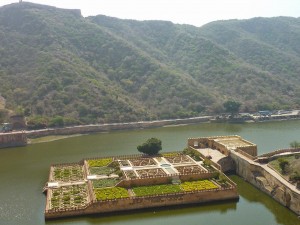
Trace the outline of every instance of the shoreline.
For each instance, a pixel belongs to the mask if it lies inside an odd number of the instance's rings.
[[[113,131],[132,130],[144,129],[164,127],[173,127],[184,126],[192,124],[209,123],[217,123],[214,120],[215,116],[205,116],[201,117],[196,117],[181,119],[155,120],[157,121],[144,121],[121,123],[99,124],[82,125],[69,127],[55,128],[50,128],[38,130],[33,130],[5,133],[0,133],[0,136],[10,134],[25,133],[28,140],[26,144],[32,144],[43,143],[74,137],[88,134],[99,133],[105,133]],[[252,121],[251,123],[277,122],[293,120],[300,120],[300,115],[296,118],[292,117],[282,118],[276,118],[261,120]],[[232,123],[229,121],[223,121],[219,123]],[[247,123],[249,122],[244,122],[239,124]],[[15,146],[13,144],[8,146]],[[231,124],[237,124],[236,122]]]

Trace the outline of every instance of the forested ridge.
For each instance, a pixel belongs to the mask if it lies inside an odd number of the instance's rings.
[[[183,118],[224,111],[223,103],[230,100],[242,103],[241,110],[248,111],[297,108],[300,104],[300,19],[284,17],[221,21],[213,22],[201,27],[174,24],[166,21],[145,21],[123,20],[106,16],[82,17],[79,10],[68,10],[29,3],[19,3],[0,7],[0,120],[11,113],[24,114],[30,120],[62,121],[66,124],[85,123],[121,122],[173,118]]]

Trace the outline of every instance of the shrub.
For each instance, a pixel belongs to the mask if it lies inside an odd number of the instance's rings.
[[[151,138],[146,141],[146,142],[141,145],[137,146],[138,151],[143,153],[146,154],[150,155],[154,155],[158,154],[158,153],[162,148],[162,144],[161,140],[160,140],[156,138]]]

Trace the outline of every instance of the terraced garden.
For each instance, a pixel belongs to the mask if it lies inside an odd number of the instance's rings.
[[[116,199],[125,198],[129,197],[129,193],[128,193],[127,189],[119,187],[115,187],[111,188],[101,188],[94,189],[94,192],[97,200],[100,201],[111,200]]]
[[[57,166],[53,167],[52,180],[57,181],[67,182],[74,181],[82,180],[84,179],[83,172],[83,167],[80,165],[70,165],[66,166]]]
[[[50,203],[50,209],[70,209],[80,207],[82,207],[86,205],[88,201],[87,188],[88,187],[84,184],[85,185],[76,185],[61,187],[57,189],[52,190],[52,193]]]

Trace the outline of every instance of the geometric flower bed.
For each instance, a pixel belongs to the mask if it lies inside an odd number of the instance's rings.
[[[165,185],[160,185],[144,186],[136,187],[132,188],[132,190],[135,194],[137,196],[145,196],[161,194],[166,194],[182,192],[182,191],[179,185],[167,184],[163,184]]]
[[[136,170],[136,171],[140,177],[155,176],[167,175],[166,174],[161,168],[157,168],[155,169],[148,169]]]
[[[82,184],[84,185],[76,185],[60,187],[60,188],[52,190],[52,196],[50,202],[50,209],[69,209],[77,207],[81,207],[85,205],[86,205],[88,197],[87,194],[87,188],[86,184]]]
[[[114,188],[110,188],[94,189],[94,192],[97,200],[102,200],[100,201],[108,200],[124,198],[130,197],[129,196],[127,189],[119,187],[112,187]]]
[[[183,174],[196,173],[200,173],[206,171],[203,168],[197,165],[194,165],[190,166],[181,166],[175,167],[179,173]]]
[[[121,160],[118,162],[122,165],[120,166],[127,167],[131,166],[131,163],[130,165],[129,160]]]
[[[132,179],[137,177],[134,171],[132,170],[126,170],[128,171],[123,171],[125,175],[127,178],[131,178]]]
[[[180,183],[181,188],[185,191],[195,191],[216,189],[219,187],[212,182],[213,181],[206,180],[202,180],[200,181],[185,182],[181,184]]]
[[[163,157],[169,161],[169,162],[173,164],[184,163],[192,163],[192,162],[186,155],[180,154],[179,155],[173,156],[165,156]]]
[[[120,182],[120,179],[116,178],[111,178],[107,179],[102,179],[94,180],[92,181],[94,189],[95,188],[100,188],[113,187],[118,183]]]
[[[74,181],[83,180],[83,169],[81,165],[69,165],[67,166],[56,166],[54,167],[52,176],[55,181],[61,181],[65,182]]]
[[[142,158],[138,159],[131,159],[130,161],[133,166],[143,166],[156,165],[156,162],[151,158]]]

